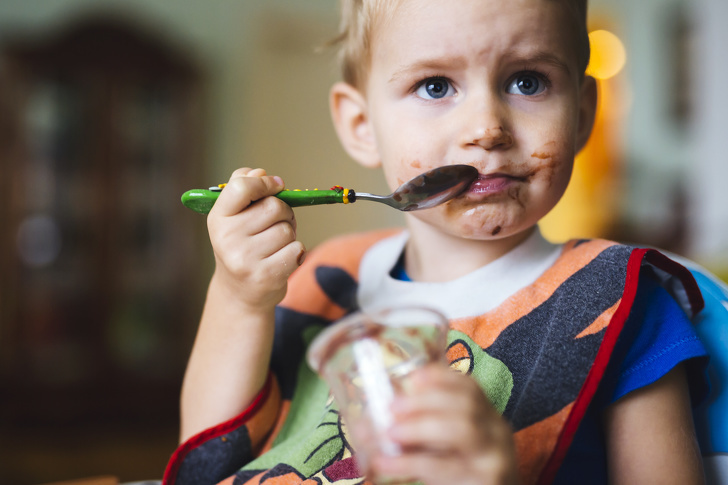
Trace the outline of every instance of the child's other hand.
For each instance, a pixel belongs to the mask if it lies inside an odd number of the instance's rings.
[[[296,240],[296,221],[291,207],[276,197],[272,197],[284,188],[283,181],[278,177],[268,176],[263,169],[242,168],[235,171],[208,215],[208,229],[216,261],[215,277],[230,291],[230,295],[250,309],[269,310],[281,301],[285,295],[288,277],[302,262],[305,251],[304,245]]]
[[[384,476],[411,477],[430,485],[443,484],[513,484],[518,482],[514,447],[511,428],[492,406],[475,380],[451,370],[444,366],[434,365],[422,369],[412,376],[412,390],[405,396],[397,397],[392,406],[395,417],[395,425],[390,429],[389,436],[403,447],[403,455],[395,457],[379,456],[374,459],[373,466],[377,474]]]

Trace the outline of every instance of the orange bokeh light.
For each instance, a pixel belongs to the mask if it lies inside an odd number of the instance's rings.
[[[590,63],[587,69],[587,74],[601,80],[605,80],[614,76],[620,72],[626,63],[626,51],[624,46],[620,39],[614,34],[605,30],[596,30],[589,34],[591,53]]]

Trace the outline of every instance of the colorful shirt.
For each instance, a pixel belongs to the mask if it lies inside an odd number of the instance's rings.
[[[562,246],[549,245],[537,233],[507,256],[453,282],[438,284],[400,282],[389,275],[402,251],[408,235],[377,232],[340,238],[315,250],[290,279],[288,295],[277,310],[271,378],[253,404],[242,415],[192,438],[176,451],[165,474],[165,483],[292,484],[363,483],[345,431],[325,384],[305,365],[304,356],[308,344],[321,329],[353,310],[405,303],[436,305],[450,320],[447,356],[451,366],[476,378],[495,406],[513,426],[523,483],[551,483],[601,382],[618,339],[633,308],[638,289],[648,278],[661,283],[688,312],[699,311],[703,301],[688,271],[654,251],[633,248],[606,241],[572,241]]]

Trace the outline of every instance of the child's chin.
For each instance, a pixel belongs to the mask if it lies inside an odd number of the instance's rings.
[[[466,224],[462,224],[458,226],[448,228],[448,232],[452,235],[460,238],[475,241],[493,241],[509,237],[514,233],[509,227],[505,227],[501,225],[482,225],[478,226]]]
[[[517,224],[505,221],[498,223],[494,223],[490,220],[479,224],[475,221],[467,221],[457,226],[451,227],[450,231],[452,235],[465,239],[477,241],[498,241],[510,238],[514,238],[518,239],[519,235],[524,235],[534,226],[527,224]]]

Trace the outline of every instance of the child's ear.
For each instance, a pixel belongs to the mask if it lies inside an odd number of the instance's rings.
[[[346,83],[339,82],[332,87],[330,93],[330,109],[336,131],[343,146],[349,155],[362,165],[369,168],[374,168],[380,166],[381,162],[378,151],[375,138],[368,114],[366,100],[359,90]]]
[[[590,76],[585,76],[581,88],[579,95],[579,124],[577,130],[576,147],[578,153],[586,144],[591,134],[594,125],[597,107],[598,93],[596,80]]]

